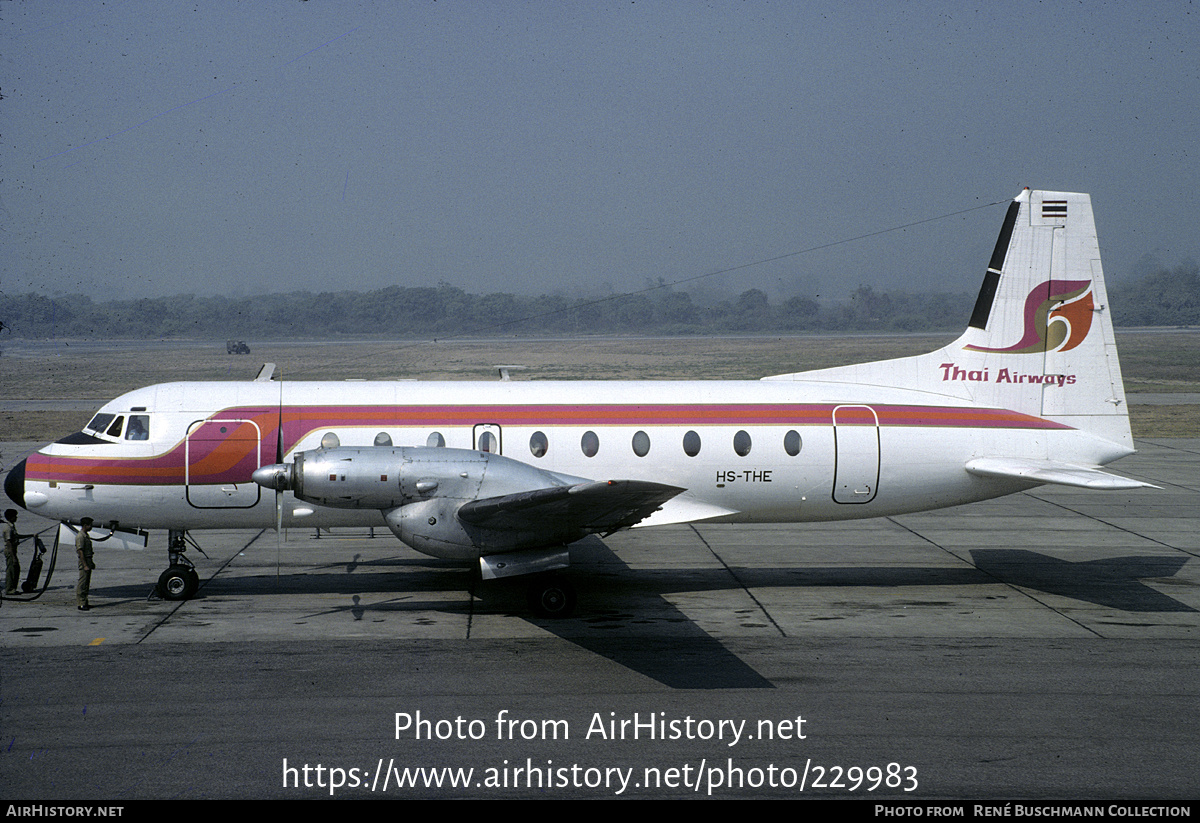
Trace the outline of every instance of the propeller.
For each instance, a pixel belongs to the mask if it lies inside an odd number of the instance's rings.
[[[279,398],[277,414],[276,443],[274,464],[260,467],[252,473],[252,478],[259,486],[275,489],[275,530],[280,536],[282,528],[282,491],[290,487],[290,467],[283,463],[284,451],[283,426],[283,380],[280,374],[279,385]],[[258,383],[272,380],[277,368],[275,363],[265,363],[254,380]]]
[[[283,463],[284,450],[283,427],[283,381],[281,376],[279,381],[279,397],[277,417],[275,459],[274,464],[259,467],[252,474],[252,480],[262,487],[275,489],[275,529],[277,536],[277,576],[279,567],[279,556],[281,552],[283,503],[282,492],[290,486],[290,467]],[[265,363],[254,380],[258,382],[271,381],[276,370],[276,363]]]
[[[275,478],[275,527],[277,539],[277,557],[276,570],[278,579],[281,558],[282,544],[282,504],[282,485],[284,477],[278,472]],[[282,465],[284,448],[283,435],[283,384],[282,375],[280,375],[279,384],[279,400],[277,426],[275,466]]]
[[[276,444],[275,465],[282,465],[284,448],[283,435],[283,383],[281,375],[279,382],[279,401]],[[275,484],[275,499],[277,543],[279,544],[282,525],[282,496],[281,477],[277,477]]]

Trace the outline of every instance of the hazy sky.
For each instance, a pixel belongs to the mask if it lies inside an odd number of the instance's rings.
[[[0,287],[4,292],[87,293],[98,299],[168,294],[357,289],[449,283],[474,291],[594,293],[689,277],[1010,198],[1026,186],[1092,193],[1107,272],[1117,279],[1148,253],[1171,265],[1200,253],[1200,10],[1190,2],[751,2],[247,2],[148,0],[0,1]],[[843,297],[862,282],[884,288],[976,290],[1003,218],[1001,205],[700,282],[733,295],[749,287]]]

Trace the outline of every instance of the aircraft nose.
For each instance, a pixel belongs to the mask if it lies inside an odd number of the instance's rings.
[[[10,470],[5,479],[4,486],[5,495],[18,505],[25,509],[25,478],[26,460],[23,459]]]

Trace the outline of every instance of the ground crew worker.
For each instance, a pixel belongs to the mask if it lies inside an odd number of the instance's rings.
[[[77,609],[84,611],[91,609],[88,600],[90,588],[91,573],[96,567],[93,561],[93,555],[92,542],[89,534],[94,521],[88,516],[81,519],[81,528],[77,534],[75,543],[79,562],[79,574],[76,593],[77,597]]]
[[[18,544],[20,536],[16,530],[17,510],[13,509],[7,509],[4,514],[5,519],[0,528],[0,535],[3,539],[6,568],[5,595],[13,595],[18,593],[17,587],[20,575],[20,567],[18,555]]]

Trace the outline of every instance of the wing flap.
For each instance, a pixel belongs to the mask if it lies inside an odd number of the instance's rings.
[[[523,531],[541,528],[551,532],[566,531],[599,532],[606,533],[633,526],[652,514],[667,501],[685,490],[681,488],[645,481],[617,480],[604,482],[588,482],[567,486],[551,487],[467,502],[457,512],[459,519],[472,525],[493,529]]]
[[[637,524],[637,528],[696,522],[726,518],[738,515],[739,511],[696,499],[689,493],[684,493],[670,500],[645,519]]]
[[[1096,467],[1076,465],[1058,461],[1010,458],[977,458],[966,463],[965,467],[968,472],[976,476],[1023,480],[1036,483],[1053,484],[1100,490],[1123,490],[1139,488],[1161,488],[1153,484],[1108,473]]]

